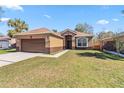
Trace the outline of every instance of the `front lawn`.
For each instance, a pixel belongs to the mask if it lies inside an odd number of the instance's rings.
[[[124,87],[124,58],[121,58],[117,56],[112,55],[97,51],[93,50],[71,50],[62,56],[58,58],[47,58],[37,57],[33,58],[23,61],[0,68],[0,87],[63,87],[82,87],[80,88],[87,87]]]
[[[0,54],[3,54],[12,52],[16,52],[16,49],[6,49],[4,50],[0,50]]]

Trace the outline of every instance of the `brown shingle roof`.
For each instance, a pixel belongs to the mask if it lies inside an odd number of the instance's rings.
[[[75,34],[75,37],[84,36],[88,37],[92,37],[94,35],[91,34],[82,32],[76,31],[69,29],[65,29],[64,31],[60,32],[55,32],[48,30],[50,29],[44,28],[38,28],[40,29],[36,29],[26,32],[19,33],[14,36],[27,35],[40,34],[50,34],[63,38],[61,35],[65,32],[68,31],[73,32],[71,33]]]
[[[6,36],[0,36],[0,40],[10,40],[10,37]]]
[[[35,34],[39,34],[46,33],[50,32],[49,29],[45,28],[38,28],[40,29],[36,29],[29,31],[16,34],[17,35],[22,35]]]
[[[68,28],[61,32],[61,34],[62,34],[68,31],[74,34],[76,34],[75,31]]]
[[[74,37],[84,36],[88,37],[92,37],[93,35],[94,34],[87,33],[76,31],[75,30],[76,36]]]
[[[61,32],[61,35],[66,32],[68,31],[76,35],[75,36],[75,37],[84,36],[88,37],[92,37],[93,35],[93,34],[82,32],[77,31],[69,29],[68,27],[66,30],[65,28],[65,30]]]
[[[14,36],[27,35],[40,34],[50,34],[63,38],[62,36],[54,32],[49,30],[50,29],[44,28],[38,28],[40,29],[36,29],[26,32],[19,33]]]

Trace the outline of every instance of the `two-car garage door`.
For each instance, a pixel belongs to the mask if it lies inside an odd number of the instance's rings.
[[[45,52],[45,39],[22,39],[21,42],[21,50],[25,52]]]

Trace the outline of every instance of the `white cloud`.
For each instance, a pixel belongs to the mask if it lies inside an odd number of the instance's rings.
[[[102,8],[105,9],[109,9],[111,7],[107,5],[103,5]]]
[[[49,19],[52,17],[46,14],[44,15],[43,16]]]
[[[119,19],[113,18],[115,19],[111,19],[114,21],[119,21]]]
[[[97,24],[106,25],[104,24],[109,24],[109,21],[108,21],[104,19],[100,20],[99,21],[98,19]]]
[[[0,22],[6,22],[11,18],[0,18]]]
[[[23,7],[19,5],[6,5],[3,7],[10,9],[23,11]]]

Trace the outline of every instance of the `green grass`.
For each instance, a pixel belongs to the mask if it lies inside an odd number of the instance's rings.
[[[16,49],[7,49],[5,50],[0,50],[0,54],[3,54],[12,52],[16,52]]]
[[[61,88],[70,87],[68,88],[77,87],[82,87],[80,88],[87,87],[124,87],[124,58],[104,53],[99,51],[89,50],[71,50],[62,56],[58,58],[47,58],[37,57],[33,58],[3,67],[0,68],[0,87],[63,87]]]

